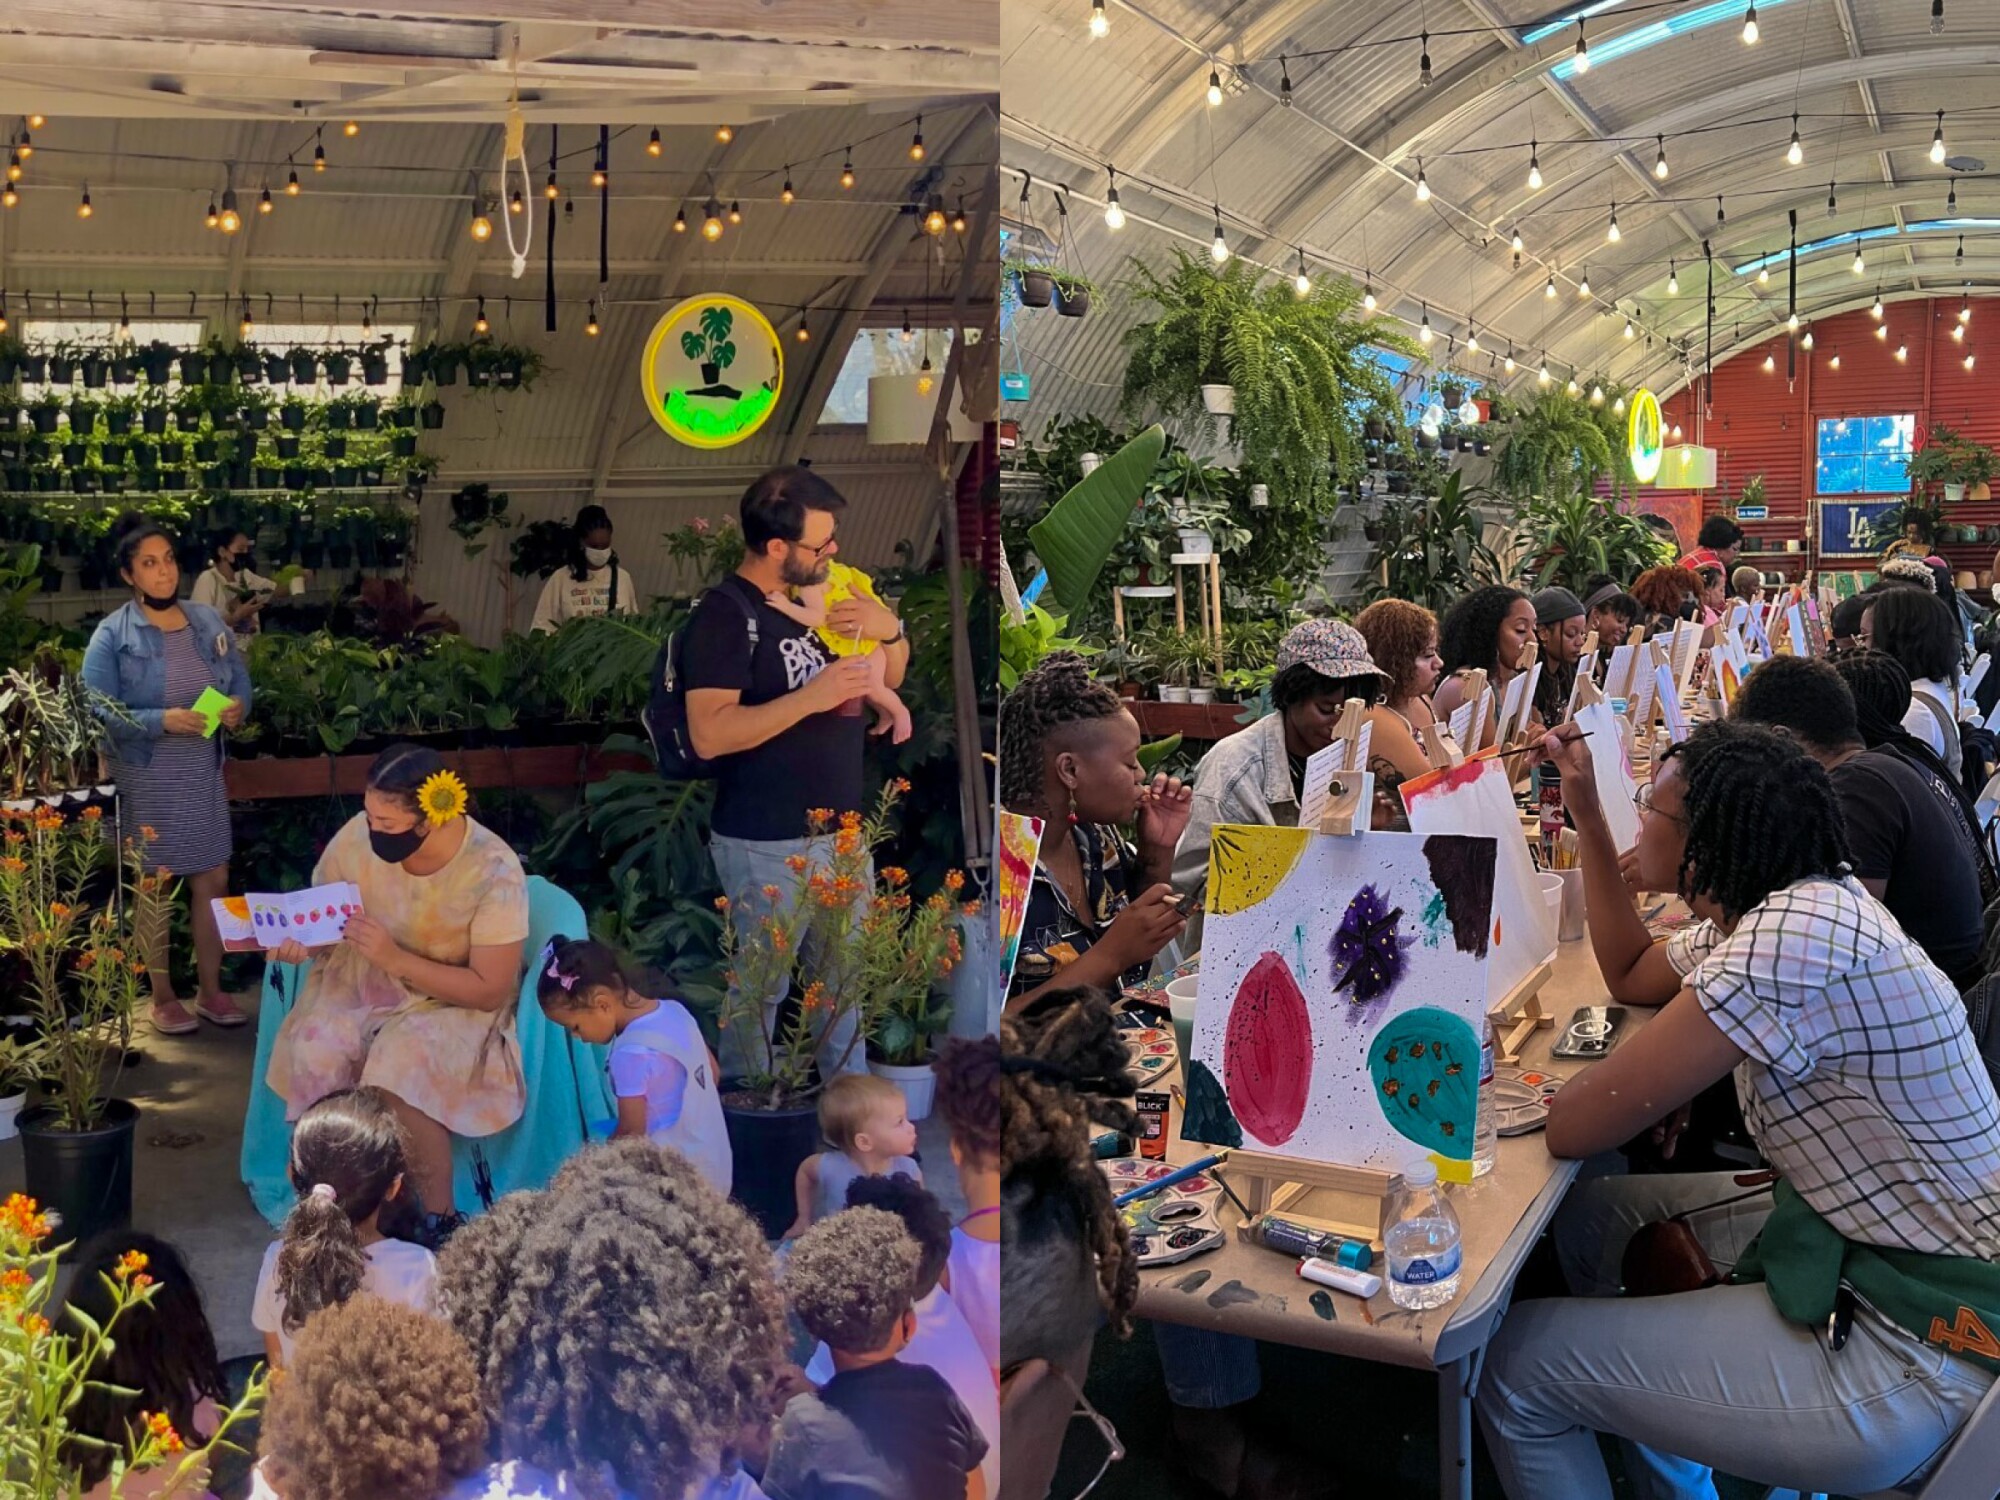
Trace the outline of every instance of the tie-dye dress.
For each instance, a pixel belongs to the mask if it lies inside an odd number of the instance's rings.
[[[286,1100],[290,1120],[330,1093],[366,1083],[385,1089],[463,1137],[491,1136],[519,1119],[526,1101],[512,1003],[493,1013],[457,1007],[417,994],[343,944],[316,954],[301,996],[275,1040],[268,1075],[269,1086]],[[314,870],[315,885],[349,880],[361,889],[363,911],[385,927],[401,948],[436,962],[463,967],[474,948],[523,942],[530,931],[525,875],[516,854],[499,836],[469,818],[463,846],[442,870],[420,877],[373,855],[364,814],[356,816],[335,835]]]

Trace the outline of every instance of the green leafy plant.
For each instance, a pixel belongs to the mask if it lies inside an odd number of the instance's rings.
[[[1581,594],[1586,580],[1597,573],[1628,581],[1647,568],[1671,559],[1671,550],[1639,516],[1621,511],[1615,503],[1582,492],[1532,497],[1518,513],[1512,539],[1521,556],[1520,575],[1533,589],[1559,585]]]
[[[485,550],[487,543],[481,539],[488,530],[512,525],[508,515],[510,498],[506,492],[495,492],[484,481],[466,484],[450,498],[451,517],[450,529],[466,542],[465,555],[470,558]]]
[[[1571,397],[1565,390],[1550,388],[1509,419],[1496,444],[1494,486],[1518,501],[1534,496],[1593,492],[1600,478],[1611,478],[1615,494],[1633,482],[1626,445],[1616,431],[1617,420],[1608,406],[1593,406],[1585,397]]]
[[[1165,430],[1156,425],[1145,430],[1070,489],[1028,533],[1042,566],[1048,571],[1050,592],[1065,611],[1076,612],[1087,604],[1098,577],[1146,492],[1150,476],[1166,446]]]
[[[1370,597],[1395,597],[1418,603],[1441,615],[1466,591],[1497,578],[1501,570],[1497,557],[1483,539],[1484,525],[1473,492],[1464,488],[1461,474],[1453,471],[1440,487],[1437,497],[1389,501],[1370,528],[1377,545],[1372,562],[1377,574]]]
[[[1082,640],[1066,638],[1063,634],[1065,619],[1034,604],[1023,607],[1020,620],[1003,619],[1000,632],[999,686],[1003,692],[1011,692],[1025,674],[1046,655],[1057,650],[1079,651],[1088,654],[1091,648]]]
[[[1941,423],[1931,430],[1923,447],[1912,456],[1908,465],[1908,476],[1913,485],[1926,486],[1932,483],[1972,486],[1988,483],[1995,473],[1996,452],[1988,446],[1966,438],[1959,432]]]
[[[698,317],[699,330],[684,331],[680,340],[684,355],[702,368],[704,384],[714,385],[721,373],[733,365],[738,350],[732,338],[734,317],[730,308],[718,304],[705,308]]]

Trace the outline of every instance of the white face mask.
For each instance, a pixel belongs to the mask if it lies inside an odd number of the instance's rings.
[[[587,563],[594,568],[604,567],[610,562],[613,554],[611,548],[600,548],[584,547],[583,554]]]

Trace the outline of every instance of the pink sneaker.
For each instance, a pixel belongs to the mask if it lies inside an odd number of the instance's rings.
[[[202,1019],[220,1027],[229,1028],[239,1027],[247,1023],[250,1017],[225,994],[214,997],[199,999],[194,1006],[194,1014]]]
[[[157,1002],[151,1007],[150,1020],[155,1032],[165,1036],[179,1036],[199,1031],[199,1023],[179,999],[175,999],[162,1003]]]

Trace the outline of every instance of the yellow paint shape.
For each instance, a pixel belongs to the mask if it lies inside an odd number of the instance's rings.
[[[1267,899],[1295,866],[1312,837],[1311,830],[1254,825],[1219,825],[1213,830],[1206,905],[1211,914],[1225,915],[1243,911]]]

